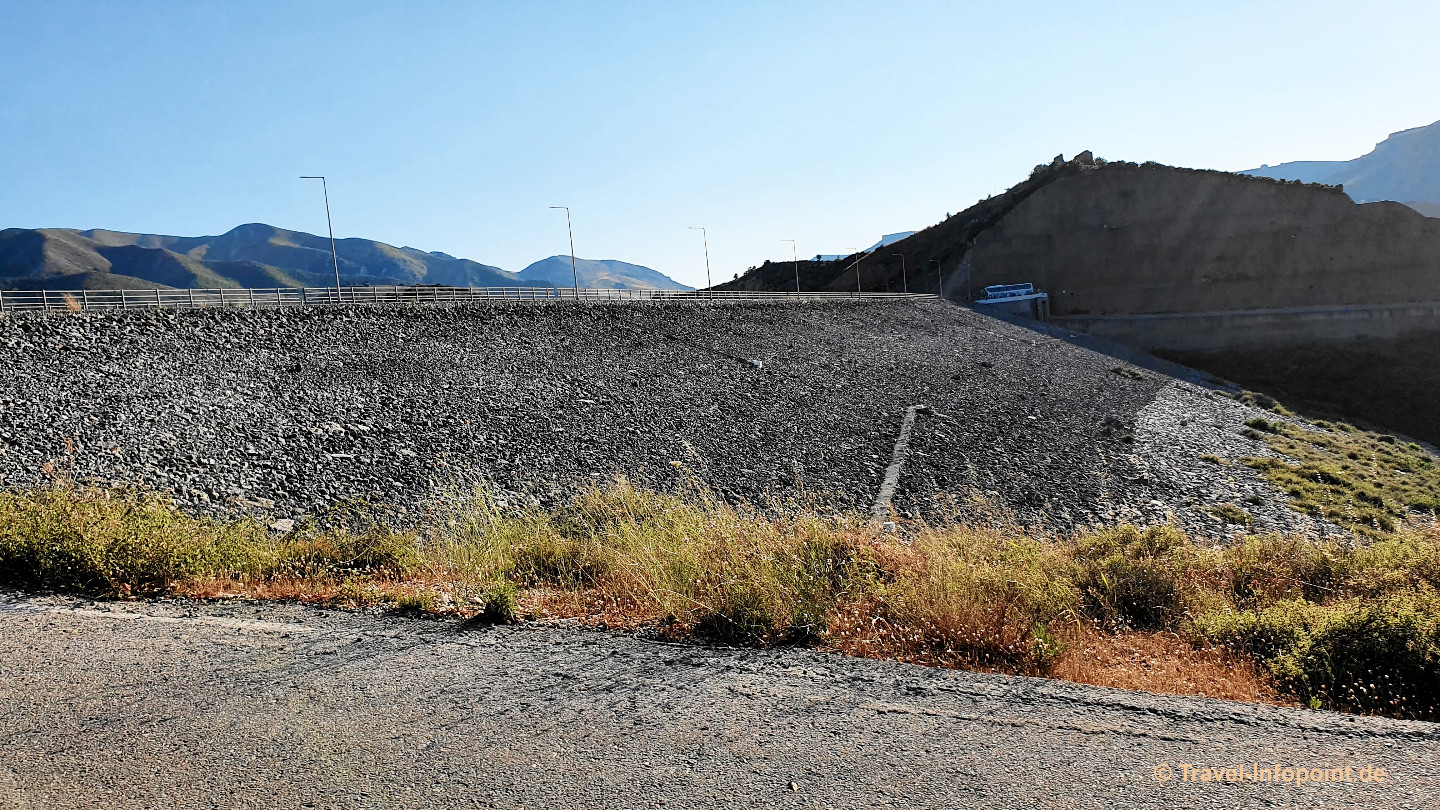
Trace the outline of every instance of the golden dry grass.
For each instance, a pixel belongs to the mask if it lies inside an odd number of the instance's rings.
[[[924,665],[1053,677],[1102,686],[1432,718],[1440,690],[1440,532],[1416,527],[1364,546],[1313,542],[1297,537],[1252,537],[1224,549],[1196,544],[1174,527],[1118,527],[1072,536],[1045,535],[996,521],[983,526],[907,526],[898,534],[874,534],[858,519],[766,515],[694,492],[683,497],[646,491],[619,482],[551,510],[501,510],[480,492],[434,512],[428,525],[400,531],[356,516],[278,536],[254,520],[197,521],[152,495],[61,487],[0,494],[0,583],[117,596],[172,594],[202,598],[282,599],[506,621],[553,621],[747,645],[805,644],[855,656],[894,659]]]

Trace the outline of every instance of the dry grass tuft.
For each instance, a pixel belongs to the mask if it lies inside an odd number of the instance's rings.
[[[1063,628],[1057,635],[1065,646],[1065,651],[1049,672],[1050,676],[1074,682],[1114,688],[1282,705],[1296,702],[1281,698],[1271,679],[1257,667],[1254,659],[1218,646],[1196,646],[1176,634],[1159,632],[1103,633],[1090,624],[1080,623]]]

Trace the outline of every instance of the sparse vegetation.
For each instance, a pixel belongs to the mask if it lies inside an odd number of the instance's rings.
[[[1226,503],[1204,508],[1210,514],[1229,524],[1247,526],[1251,524],[1253,519],[1249,512],[1234,504]]]
[[[1271,396],[1253,391],[1245,390],[1231,396],[1238,401],[1249,406],[1271,411],[1284,416],[1294,416],[1293,412],[1287,409]]]
[[[1400,443],[1395,437],[1363,431],[1346,424],[1315,423],[1312,427],[1254,419],[1245,424],[1266,432],[1255,436],[1285,458],[1246,458],[1241,461],[1265,475],[1275,486],[1289,495],[1292,507],[1372,537],[1394,532],[1408,520],[1422,514],[1434,515],[1440,508],[1440,461],[1415,443]]]
[[[811,515],[764,517],[693,492],[684,497],[641,490],[622,483],[585,493],[557,509],[502,510],[482,495],[471,498],[426,526],[401,532],[356,519],[346,528],[308,524],[282,536],[251,520],[211,521],[189,518],[159,497],[62,486],[0,496],[0,581],[11,585],[122,597],[149,594],[297,599],[468,617],[486,623],[558,616],[611,627],[649,626],[659,633],[747,645],[812,644],[854,655],[895,658],[924,664],[1061,676],[1084,682],[1255,699],[1287,698],[1318,707],[1435,719],[1440,709],[1440,531],[1406,526],[1362,546],[1290,537],[1249,537],[1223,548],[1198,544],[1174,527],[1119,527],[1067,537],[1032,534],[1015,527],[909,526],[902,535],[874,535],[854,523]],[[1395,453],[1414,452],[1404,445],[1362,438]],[[1299,441],[1285,425],[1276,440]]]

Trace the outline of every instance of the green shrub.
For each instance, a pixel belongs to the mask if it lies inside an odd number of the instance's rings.
[[[523,583],[538,585],[551,585],[563,588],[578,588],[595,584],[610,570],[612,553],[596,535],[582,536],[572,531],[569,536],[541,531],[524,541],[514,550],[512,572]]]
[[[1185,568],[1182,556],[1188,541],[1183,533],[1171,526],[1153,526],[1142,530],[1128,524],[1081,537],[1076,548],[1079,569],[1076,578],[1087,614],[1107,626],[1158,629],[1171,626],[1177,615],[1181,582]]]
[[[1234,525],[1249,525],[1253,520],[1252,516],[1245,510],[1235,505],[1226,503],[1208,507],[1204,510],[1227,523]]]
[[[1347,571],[1347,559],[1344,551],[1333,543],[1311,541],[1301,537],[1271,534],[1262,536],[1248,536],[1224,549],[1219,560],[1219,570],[1225,572],[1221,581],[1226,597],[1239,607],[1245,608],[1299,598],[1319,602],[1335,593]]]
[[[695,625],[695,631],[699,636],[724,643],[743,645],[763,645],[790,637],[792,633],[790,626],[783,626],[769,595],[754,582],[731,582],[716,590],[714,603],[701,613]]]
[[[427,592],[420,592],[401,595],[396,601],[396,610],[403,612],[426,613],[435,611],[436,599],[434,594]]]
[[[1431,720],[1440,718],[1440,615],[1434,590],[1396,594],[1376,603],[1350,600],[1321,606],[1301,600],[1285,601],[1260,611],[1211,616],[1197,623],[1205,637],[1256,657],[1270,671],[1280,689],[1309,705],[1352,712]]]
[[[227,525],[185,517],[167,501],[134,493],[99,490],[76,491],[66,487],[55,487],[28,493],[0,493],[0,582],[28,589],[66,590],[100,594],[145,594],[165,592],[173,582],[187,580],[219,570],[254,567],[259,550],[265,548],[265,530],[249,520]]]
[[[493,624],[510,624],[517,621],[519,612],[516,585],[508,580],[500,580],[481,590],[480,597],[483,607],[477,617],[480,621]]]

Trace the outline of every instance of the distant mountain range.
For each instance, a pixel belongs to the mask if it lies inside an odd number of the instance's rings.
[[[220,236],[182,237],[97,230],[45,229],[0,229],[0,287],[11,289],[95,289],[321,287],[335,284],[329,238],[260,224],[244,224]],[[341,282],[346,285],[393,285],[438,284],[457,286],[536,286],[536,275],[524,276],[466,259],[363,239],[336,239]],[[606,287],[684,289],[667,277],[651,269],[625,263],[580,261],[582,268],[597,264],[592,276]],[[561,287],[571,284],[568,268]],[[530,267],[525,272],[552,261],[553,257]]]
[[[574,268],[568,255],[556,255],[531,264],[519,273],[518,277],[527,285],[569,287],[574,284],[577,270],[580,287],[615,289],[633,289],[644,288],[668,290],[689,290],[693,288],[684,285],[653,269],[616,260],[597,260],[577,259]]]
[[[1392,201],[1404,203],[1429,216],[1440,216],[1440,121],[1430,125],[1393,133],[1366,155],[1349,161],[1300,161],[1248,170],[1241,174],[1342,186],[1356,202]]]

